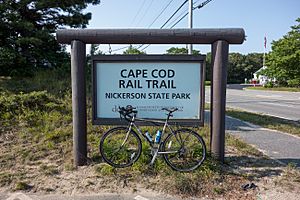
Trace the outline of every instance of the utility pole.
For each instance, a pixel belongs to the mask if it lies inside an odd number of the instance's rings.
[[[189,0],[189,28],[192,29],[193,27],[193,0]],[[188,50],[188,54],[192,54],[193,46],[194,45],[190,44],[187,46],[189,47]]]

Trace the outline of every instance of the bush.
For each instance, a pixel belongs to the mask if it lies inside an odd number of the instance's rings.
[[[1,92],[0,99],[0,119],[5,120],[9,120],[14,118],[17,116],[25,115],[28,111],[28,110],[32,110],[36,112],[41,111],[46,111],[44,112],[55,110],[59,110],[63,112],[64,108],[60,101],[56,98],[45,91],[39,91],[37,92],[32,92],[25,94],[21,92],[22,93],[16,94],[10,94],[7,92]]]
[[[271,82],[267,82],[264,86],[266,88],[273,88],[274,87],[274,83],[270,81]]]
[[[300,79],[293,79],[286,81],[288,82],[288,86],[293,87],[300,87]]]

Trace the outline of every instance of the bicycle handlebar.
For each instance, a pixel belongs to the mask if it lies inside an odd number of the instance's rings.
[[[137,111],[133,109],[137,109],[136,108],[131,106],[132,105],[127,105],[125,109],[125,107],[120,107],[119,105],[119,110],[118,112],[120,113],[120,117],[121,119],[123,118],[128,121],[131,121],[132,117],[133,118],[132,114],[135,114],[133,115],[137,114]]]
[[[170,113],[172,113],[178,110],[178,108],[169,108],[171,109],[167,108],[162,108],[162,110],[164,110]]]
[[[120,107],[119,105],[119,110],[118,112],[120,113],[120,117],[121,119],[123,118],[128,121],[132,121],[132,118],[135,117],[138,111],[134,109],[136,109],[136,108],[130,105],[125,106],[127,107]],[[168,114],[168,119],[173,116],[172,113],[179,110],[177,109],[179,108],[163,108],[161,109],[168,112],[167,116]]]

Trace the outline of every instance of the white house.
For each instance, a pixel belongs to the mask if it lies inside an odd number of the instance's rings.
[[[258,70],[257,71],[253,73],[254,78],[252,78],[260,83],[258,84],[264,85],[269,82],[271,81],[274,82],[275,80],[268,77],[268,76],[260,74],[259,73],[263,70],[267,68],[268,67],[264,66]]]

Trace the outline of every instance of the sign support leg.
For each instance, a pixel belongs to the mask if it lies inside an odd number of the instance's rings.
[[[211,91],[212,89],[211,102],[211,147],[212,155],[216,157],[220,162],[224,163],[225,147],[225,120],[226,98],[227,71],[229,45],[227,41],[218,40],[212,44],[212,73],[213,75],[212,80],[212,84]]]
[[[82,42],[77,40],[73,40],[71,44],[71,68],[72,90],[72,100],[73,122],[73,144],[74,166],[80,166],[85,165],[87,161],[87,125],[86,102],[86,94],[85,75],[86,53],[86,45]]]

